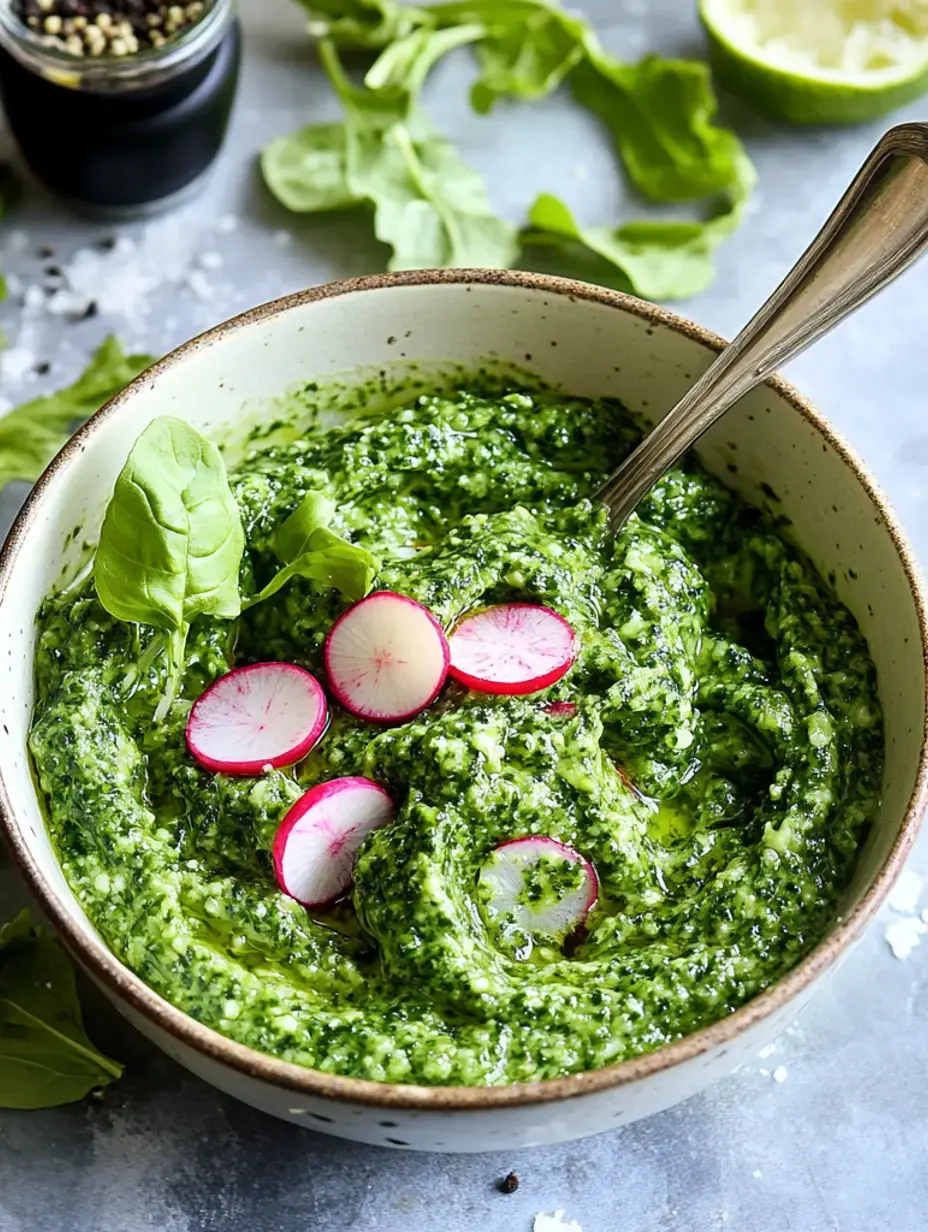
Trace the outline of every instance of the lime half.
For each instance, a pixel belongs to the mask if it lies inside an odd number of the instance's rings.
[[[700,15],[709,37],[713,67],[721,83],[766,113],[801,124],[853,123],[874,118],[928,91],[928,0],[700,0]]]

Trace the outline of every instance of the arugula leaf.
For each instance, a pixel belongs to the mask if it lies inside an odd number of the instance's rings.
[[[386,47],[365,75],[364,84],[370,91],[393,87],[402,90],[412,98],[418,96],[430,71],[440,59],[454,49],[485,37],[486,29],[482,22],[473,21],[447,27],[443,29],[420,28]]]
[[[580,226],[564,203],[551,194],[540,194],[529,212],[530,227],[523,232],[523,243],[557,248],[566,256],[583,246],[599,260],[595,268],[596,280],[653,300],[685,299],[707,288],[714,276],[713,249],[740,223],[754,180],[754,168],[746,157],[739,164],[738,181],[722,210],[706,222],[647,220],[627,223],[616,227],[608,225]]]
[[[285,565],[259,593],[247,602],[248,607],[263,601],[279,591],[292,577],[300,576],[338,590],[352,601],[363,598],[369,591],[380,565],[376,558],[366,550],[333,533],[327,528],[335,509],[334,503],[322,493],[310,491],[278,530],[273,541],[274,550]]]
[[[0,929],[0,1107],[23,1109],[51,1107],[80,1100],[92,1090],[120,1078],[123,1066],[98,1052],[84,1031],[72,966],[57,941],[43,929],[32,927],[27,910]]]
[[[13,479],[35,481],[67,439],[75,422],[85,419],[153,362],[155,358],[146,354],[125,355],[118,340],[111,335],[98,348],[84,372],[71,386],[47,396],[31,400],[0,418],[0,488]]]
[[[185,643],[190,624],[198,614],[233,619],[240,613],[239,570],[244,549],[244,535],[239,511],[230,488],[223,460],[217,448],[186,423],[168,416],[154,420],[136,441],[120,474],[104,518],[94,564],[94,582],[102,605],[117,619],[148,625],[167,634],[168,685],[154,717],[160,722],[175,697],[182,673]]]
[[[509,265],[515,256],[513,228],[490,213],[483,185],[419,111],[415,101],[432,66],[450,49],[474,41],[481,73],[470,94],[476,111],[488,113],[500,96],[530,100],[546,96],[566,78],[576,99],[605,123],[621,161],[634,185],[653,201],[668,202],[727,196],[720,210],[706,221],[647,220],[616,226],[580,227],[564,204],[544,193],[532,208],[524,243],[556,247],[570,261],[583,254],[594,261],[597,278],[653,299],[686,298],[712,281],[714,247],[739,222],[754,173],[736,135],[715,125],[716,100],[705,63],[647,57],[638,64],[624,64],[604,50],[589,22],[547,0],[456,0],[411,9],[385,0],[306,0],[324,38],[321,57],[347,112],[343,130],[335,136],[328,125],[307,129],[273,148],[281,169],[265,168],[265,179],[284,203],[303,210],[333,208],[365,199],[375,206],[375,233],[394,249],[391,270],[436,265]],[[361,91],[346,81],[335,46],[381,48]],[[328,195],[330,180],[339,188]]]
[[[377,49],[404,37],[419,24],[430,24],[432,19],[426,11],[399,3],[395,0],[298,0],[308,13],[310,34],[319,38],[330,38],[342,47],[361,49]]]
[[[334,198],[372,203],[375,235],[394,250],[388,267],[392,270],[420,269],[424,266],[482,265],[498,267],[512,265],[517,249],[515,228],[491,212],[481,177],[461,163],[453,147],[426,119],[407,90],[388,85],[376,90],[358,88],[347,79],[332,41],[319,44],[323,62],[345,108],[343,132],[336,138],[330,130],[323,138],[316,129],[306,129],[285,140],[298,148],[275,147],[274,164],[292,169],[299,164],[299,149],[313,151],[306,163],[307,184],[302,193],[290,176],[281,193],[281,201],[301,201],[303,209],[331,209]],[[395,61],[418,82],[434,61],[435,47],[426,39],[419,39]],[[338,169],[328,182],[338,184],[334,193],[314,187],[313,178],[322,144],[327,145],[328,169],[338,162]],[[277,193],[282,178],[272,173],[268,185]],[[340,174],[341,143],[344,139],[344,178]],[[391,79],[390,63],[382,74]],[[333,149],[339,150],[337,159],[330,158]],[[460,31],[452,42],[461,42]]]

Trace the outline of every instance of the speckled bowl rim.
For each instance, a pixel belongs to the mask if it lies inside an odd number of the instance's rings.
[[[917,836],[928,795],[928,691],[926,687],[921,751],[913,790],[897,839],[865,895],[845,919],[788,974],[735,1012],[674,1043],[617,1064],[564,1077],[493,1087],[392,1084],[328,1074],[277,1059],[236,1043],[185,1014],[157,994],[115,957],[98,936],[87,937],[74,925],[42,873],[16,823],[0,763],[0,829],[35,898],[54,925],[67,947],[99,983],[181,1044],[248,1077],[297,1094],[382,1108],[459,1112],[534,1105],[574,1098],[635,1083],[724,1045],[793,999],[836,963],[874,915],[891,888]],[[59,453],[33,488],[0,551],[0,603],[3,599],[43,493],[93,441],[94,434],[144,386],[197,351],[244,327],[267,321],[292,308],[338,296],[393,287],[450,284],[503,286],[602,304],[681,334],[711,351],[719,352],[727,343],[716,334],[675,313],[620,292],[557,277],[517,271],[456,269],[412,271],[342,280],[286,296],[249,310],[190,340],[153,365],[89,419]],[[899,521],[861,459],[803,395],[777,376],[765,385],[788,402],[819,432],[855,475],[887,529],[909,583],[917,613],[923,662],[928,681],[928,597],[919,567]]]

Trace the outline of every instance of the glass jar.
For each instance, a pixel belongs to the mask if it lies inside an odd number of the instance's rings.
[[[12,11],[9,0],[0,0],[0,92],[10,128],[30,169],[56,193],[92,211],[118,216],[143,214],[168,207],[196,191],[222,146],[236,89],[241,47],[240,30],[232,0],[216,0],[203,16],[158,48],[147,48],[129,56],[77,57],[47,44]]]

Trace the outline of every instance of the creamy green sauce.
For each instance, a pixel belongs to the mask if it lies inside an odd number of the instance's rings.
[[[323,490],[338,504],[335,529],[384,559],[377,585],[424,603],[447,628],[475,606],[514,599],[544,603],[571,621],[581,646],[573,671],[544,694],[522,698],[477,695],[450,683],[434,706],[401,727],[374,726],[337,712],[318,749],[298,768],[240,780],[202,772],[184,750],[183,730],[189,706],[208,683],[234,663],[280,658],[322,673],[321,645],[344,601],[300,578],[233,624],[201,618],[191,632],[183,691],[163,725],[152,725],[164,668],[136,668],[151,633],[107,616],[89,585],[48,599],[41,613],[33,755],[65,875],[117,956],[174,1005],[244,1044],[310,1067],[383,1081],[496,1084],[583,1071],[651,1050],[731,1012],[791,968],[825,933],[875,810],[882,761],[882,728],[873,667],[853,618],[771,522],[690,461],[666,476],[615,541],[590,493],[638,440],[638,428],[619,404],[544,394],[475,392],[419,397],[414,404],[275,446],[259,445],[230,475],[248,539],[241,589],[253,594],[276,569],[269,538],[309,489]],[[373,834],[360,850],[351,898],[317,919],[278,892],[269,856],[276,826],[307,783],[358,773],[387,786],[399,804],[396,821]],[[563,945],[526,938],[487,909],[479,872],[499,842],[531,833],[559,838],[593,862],[602,888],[584,935]],[[525,888],[533,902],[571,886],[577,870],[553,860]],[[574,701],[576,712],[547,713],[553,701]]]

